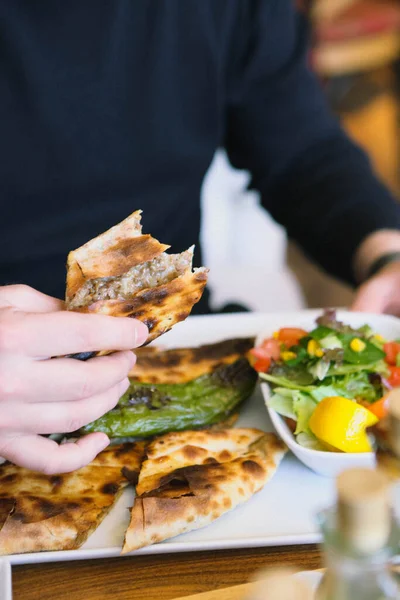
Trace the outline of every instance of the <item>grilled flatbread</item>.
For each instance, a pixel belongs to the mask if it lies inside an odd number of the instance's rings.
[[[145,383],[162,384],[166,383],[171,384],[186,383],[207,373],[211,373],[218,367],[224,364],[231,364],[245,355],[254,345],[254,338],[235,338],[212,344],[189,348],[182,348],[163,350],[153,346],[140,348],[134,351],[138,359],[129,376],[134,381]]]
[[[71,473],[49,476],[6,463],[0,465],[0,555],[31,552],[77,549],[100,524],[120,495],[122,491],[130,482],[136,483],[144,453],[144,443],[126,443],[109,447],[97,456],[95,460],[86,467]]]
[[[137,493],[131,513],[130,524],[126,533],[122,554],[126,553],[143,547],[207,525],[225,513],[248,500],[265,485],[275,472],[286,451],[286,447],[274,434],[252,429],[232,429],[220,431],[190,431],[168,434],[157,439],[147,447],[147,459],[143,463],[137,487]]]
[[[136,211],[128,218],[69,254],[67,264],[67,276],[66,305],[68,310],[99,313],[114,316],[129,316],[141,320],[148,326],[150,333],[146,343],[150,342],[170,329],[176,323],[184,320],[190,313],[195,303],[200,299],[206,284],[208,270],[203,267],[192,271],[193,247],[180,254],[165,254],[169,246],[162,244],[150,236],[142,234],[141,222],[141,211]]]

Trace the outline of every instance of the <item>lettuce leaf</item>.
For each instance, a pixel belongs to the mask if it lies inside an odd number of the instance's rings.
[[[311,433],[309,427],[309,421],[311,416],[314,411],[317,404],[310,395],[304,393],[297,390],[291,390],[278,388],[273,395],[268,401],[269,407],[273,409],[279,414],[285,417],[293,419],[296,423],[295,435],[304,432]]]
[[[369,402],[373,402],[381,398],[384,392],[381,377],[377,374],[374,375],[364,371],[361,372],[350,374],[335,379],[334,383],[331,384],[338,390],[339,394],[348,398],[353,399],[361,398]]]
[[[270,373],[263,373],[259,373],[260,378],[271,383],[281,387],[284,387],[291,390],[298,390],[308,392],[314,387],[312,386],[303,386],[291,381],[284,377],[271,375]],[[312,376],[310,376],[311,382],[312,380]]]
[[[308,368],[309,373],[313,376],[313,378],[323,381],[325,378],[328,372],[330,367],[330,363],[325,361],[322,359],[312,365]]]
[[[332,330],[337,333],[346,334],[350,334],[354,335],[365,338],[369,333],[370,328],[366,328],[366,325],[356,329],[336,319],[336,310],[332,309],[326,309],[321,316],[316,319],[317,326],[322,329],[323,328]]]
[[[339,396],[343,395],[343,390],[339,386],[331,385],[322,385],[315,388],[310,394],[314,401],[318,403],[322,401],[325,397],[332,397]]]
[[[309,420],[315,409],[317,404],[309,395],[300,392],[294,394],[293,401],[293,409],[296,416],[297,424],[295,432],[295,436],[303,432],[310,433],[309,424]]]
[[[296,415],[294,412],[293,401],[293,397],[288,397],[283,395],[279,393],[276,393],[268,399],[268,406],[270,407],[282,416],[296,420]]]
[[[351,364],[333,365],[332,364],[326,376],[334,376],[356,374],[363,372],[376,372],[382,374],[387,374],[387,367],[383,361],[379,361],[371,363],[362,365]]]
[[[331,333],[319,340],[319,345],[320,343],[321,348],[328,350],[341,349],[343,348],[343,345],[341,341],[338,336],[333,333]]]
[[[296,438],[296,442],[300,445],[306,448],[314,450],[322,451],[326,451],[326,447],[324,447],[312,433],[301,432]]]
[[[301,364],[295,366],[291,366],[288,364],[275,362],[277,363],[273,363],[268,373],[269,376],[286,382],[286,384],[293,384],[300,389],[299,386],[303,387],[311,385],[314,379],[307,369],[307,365]],[[291,386],[283,384],[286,388]]]

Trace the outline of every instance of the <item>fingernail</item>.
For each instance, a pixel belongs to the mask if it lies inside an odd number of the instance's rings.
[[[110,443],[110,440],[106,434],[99,433],[98,436],[97,447],[99,452],[103,451]]]
[[[146,325],[140,321],[136,320],[135,323],[135,338],[133,347],[137,347],[142,345],[147,339],[149,334],[149,331]]]
[[[126,392],[130,385],[130,382],[128,378],[126,378],[120,382],[118,388],[119,388],[118,391],[121,396]]]
[[[133,351],[127,351],[127,355],[130,362],[129,370],[131,370],[135,364],[136,362],[136,356]]]

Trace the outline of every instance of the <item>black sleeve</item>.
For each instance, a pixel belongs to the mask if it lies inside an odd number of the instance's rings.
[[[373,173],[367,157],[343,132],[337,120],[329,111],[319,82],[308,67],[308,25],[305,18],[294,10],[293,0],[246,0],[240,6],[237,31],[232,40],[228,77],[227,119],[224,143],[230,160],[234,167],[249,170],[252,176],[252,186],[261,193],[262,203],[276,221],[284,225],[290,237],[296,240],[310,257],[333,275],[350,283],[355,283],[351,265],[355,250],[367,235],[379,229],[400,228],[400,208],[388,190]]]

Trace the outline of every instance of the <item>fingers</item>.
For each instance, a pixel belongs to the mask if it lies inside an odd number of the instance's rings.
[[[375,313],[384,313],[388,304],[388,299],[387,295],[378,282],[372,281],[360,287],[358,291],[351,307],[353,311]]]
[[[107,356],[94,358],[88,361],[84,362],[63,358],[51,360],[37,361],[22,360],[17,358],[8,361],[0,359],[0,398],[4,401],[19,401],[23,398],[27,402],[64,402],[81,400],[92,397],[107,391],[126,378],[136,361],[134,354],[130,350],[111,354]]]
[[[103,433],[94,433],[81,438],[77,442],[58,445],[54,441],[35,435],[10,434],[6,436],[0,434],[0,455],[13,463],[34,471],[39,471],[49,475],[69,472],[79,469],[88,464],[103,450],[109,445],[109,438]]]
[[[352,305],[352,310],[362,312],[399,314],[400,308],[400,300],[399,296],[400,284],[400,263],[396,262],[388,265],[360,287],[357,292],[355,299]]]
[[[85,425],[97,419],[115,407],[121,397],[129,387],[129,381],[127,378],[106,392],[91,397],[83,400],[79,400],[72,402],[22,403],[10,401],[2,403],[2,431],[19,431],[23,433],[38,433],[42,434],[61,433],[73,433]]]
[[[22,285],[0,286],[0,308],[7,307],[13,307],[19,310],[29,312],[48,312],[59,311],[64,308],[64,303],[57,299],[44,294],[28,286],[20,284]]]
[[[6,311],[0,317],[0,352],[40,357],[59,356],[87,351],[106,350],[129,350],[143,344],[148,337],[148,329],[144,324],[135,319],[92,314],[90,315],[75,312],[63,311],[44,313],[23,313]]]

